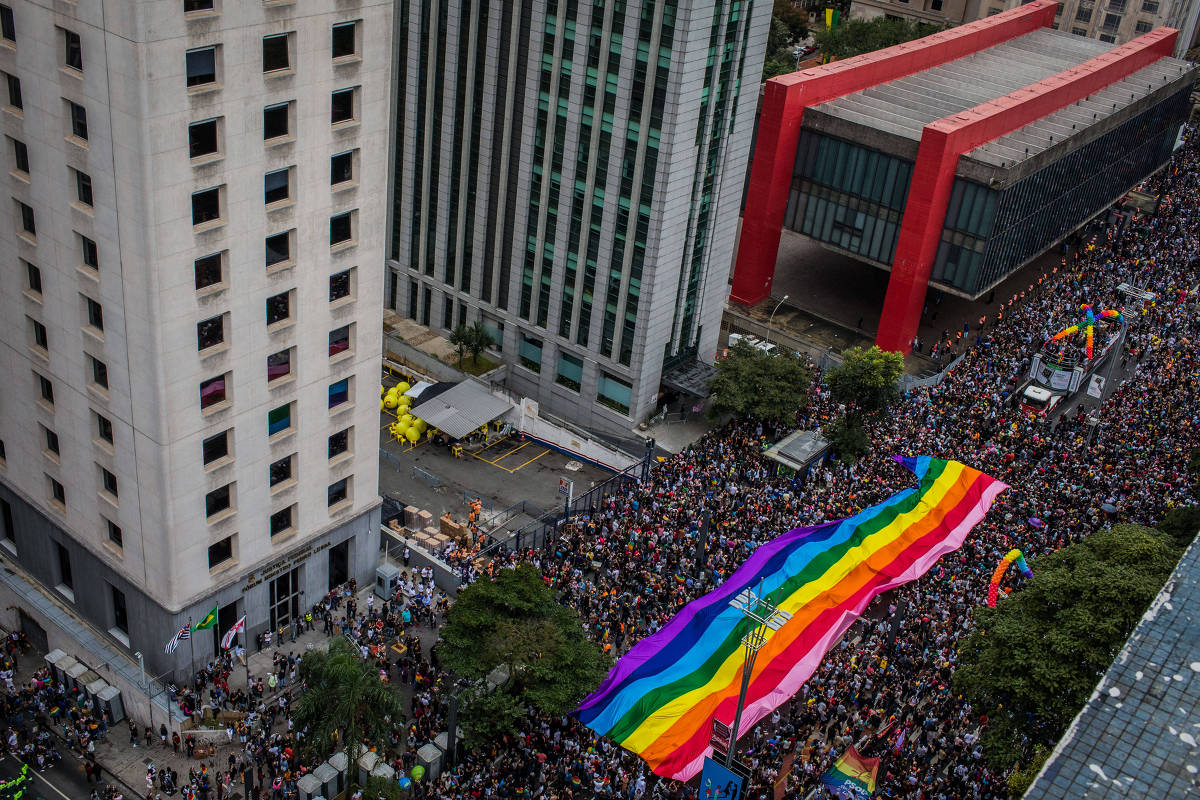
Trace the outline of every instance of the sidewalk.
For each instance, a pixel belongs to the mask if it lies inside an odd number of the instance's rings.
[[[136,747],[130,744],[127,721],[122,720],[110,729],[103,740],[95,741],[95,760],[104,768],[103,782],[123,784],[125,800],[134,800],[146,796],[145,777],[148,766],[153,763],[158,770],[168,765],[185,779],[190,768],[206,763],[211,771],[227,769],[229,756],[240,752],[242,747],[236,736],[231,743],[224,734],[208,733],[204,743],[216,744],[214,755],[201,759],[188,759],[183,744],[178,755],[172,749],[170,735],[165,748],[159,741],[158,727],[164,721],[156,715],[152,725],[152,746],[145,747],[143,734],[148,721],[137,719],[139,735]],[[314,630],[298,637],[294,643],[287,636],[282,644],[250,654],[248,658],[249,675],[254,678],[264,678],[272,669],[274,653],[300,655],[312,649],[326,649],[333,638],[323,634],[314,619]],[[29,681],[35,670],[45,665],[42,653],[31,649],[20,658],[17,677],[22,683]],[[228,683],[232,693],[247,687],[247,669],[238,665],[229,677]],[[437,632],[432,628],[420,626],[408,630],[420,636],[423,651],[427,653],[436,640]],[[60,749],[65,763],[74,763],[82,774],[82,759],[60,742]],[[241,780],[234,782],[233,790],[225,800],[241,800]],[[366,598],[373,586],[358,592],[357,599],[360,610],[366,608]],[[268,705],[281,693],[293,687],[289,685],[263,698]],[[281,716],[274,730],[278,732],[286,729],[286,720]],[[409,688],[397,686],[407,704],[410,692]],[[185,739],[188,731],[181,731],[181,737]],[[344,618],[344,604],[341,612]]]

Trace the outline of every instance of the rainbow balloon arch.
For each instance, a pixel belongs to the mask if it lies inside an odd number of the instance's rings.
[[[1022,553],[1019,549],[1011,549],[1003,558],[993,573],[989,584],[987,606],[994,608],[997,603],[1000,583],[1005,573],[1014,562],[1018,569],[1026,579],[1032,578],[1032,572],[1027,565]]]
[[[1065,328],[1052,336],[1048,343],[1064,339],[1082,331],[1086,337],[1086,355],[1089,360],[1093,357],[1094,343],[1094,330],[1096,322],[1112,320],[1118,323],[1123,322],[1123,316],[1120,310],[1106,309],[1096,314],[1091,304],[1080,305],[1080,310],[1084,312],[1084,317],[1077,323]]]

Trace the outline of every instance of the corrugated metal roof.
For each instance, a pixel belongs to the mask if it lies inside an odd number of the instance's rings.
[[[467,379],[432,399],[421,403],[412,409],[410,413],[453,438],[460,439],[482,426],[496,419],[513,407],[512,403],[491,393],[486,386],[476,381]]]
[[[924,125],[1000,97],[1067,70],[1117,47],[1097,40],[1043,28],[953,61],[814,106],[830,116],[919,142]],[[1010,167],[1118,112],[1182,74],[1189,66],[1176,58],[1163,58],[1105,89],[970,152],[966,157],[994,166]]]

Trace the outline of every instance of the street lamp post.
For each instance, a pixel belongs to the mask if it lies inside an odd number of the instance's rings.
[[[758,652],[766,642],[766,630],[776,631],[791,619],[792,615],[768,603],[762,596],[762,585],[761,580],[757,593],[747,589],[742,591],[730,602],[731,606],[741,611],[743,615],[758,624],[742,638],[742,643],[746,648],[741,685],[724,765],[729,769],[732,765],[736,751],[740,724],[750,680]]]
[[[765,342],[768,344],[774,317],[779,308],[784,302],[788,300],[789,295],[785,294],[777,303],[770,315],[766,331]]]

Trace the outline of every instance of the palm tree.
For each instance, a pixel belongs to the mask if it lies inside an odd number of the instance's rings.
[[[299,670],[305,689],[294,708],[294,719],[301,730],[307,728],[307,744],[316,750],[317,758],[325,759],[339,747],[345,750],[351,764],[355,763],[364,746],[364,741],[382,746],[393,722],[403,720],[403,709],[399,695],[380,680],[376,667],[343,639],[334,639],[326,651],[314,650],[305,654],[301,661]]]
[[[473,360],[478,366],[479,357],[486,348],[493,345],[493,339],[491,334],[487,327],[482,320],[477,320],[468,328],[469,336],[467,347],[471,354]]]
[[[471,329],[464,325],[460,325],[451,332],[448,342],[456,348],[458,359],[458,365],[461,370],[463,358],[466,352],[471,346]]]

